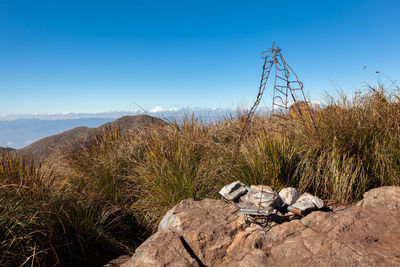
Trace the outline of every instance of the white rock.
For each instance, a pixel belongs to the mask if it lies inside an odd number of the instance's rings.
[[[311,209],[315,209],[316,207],[314,203],[308,199],[302,199],[297,201],[291,206],[298,208],[303,211],[305,211]]]
[[[219,192],[219,194],[223,196],[225,198],[231,201],[235,201],[237,199],[241,196],[247,193],[247,189],[245,185],[239,181],[237,181],[223,187]]]
[[[324,207],[324,201],[317,197],[309,193],[304,193],[299,199],[303,197],[304,198],[310,199],[316,206],[319,210],[320,209]]]
[[[298,192],[296,188],[290,187],[286,188],[283,188],[279,193],[279,195],[284,202],[289,205],[291,205],[295,203],[300,197],[300,193]]]
[[[319,199],[319,198],[308,193],[305,193],[300,196],[300,197],[292,206],[300,209],[304,211],[305,210],[309,209],[314,208],[320,209],[324,207],[324,203],[323,200]]]

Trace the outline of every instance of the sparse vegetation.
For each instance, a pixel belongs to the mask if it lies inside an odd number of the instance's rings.
[[[54,157],[38,166],[24,159],[4,155],[0,160],[0,265],[26,265],[49,266],[57,263],[64,266],[85,265],[100,265],[121,253],[132,253],[136,247],[154,229],[164,213],[185,198],[202,199],[208,197],[218,197],[218,191],[226,182],[227,170],[232,161],[232,152],[238,140],[243,118],[239,116],[206,125],[193,119],[145,128],[122,134],[116,127],[105,128],[84,142],[58,150]],[[347,204],[360,199],[365,191],[381,185],[400,185],[400,103],[399,94],[390,94],[381,86],[348,99],[344,96],[332,98],[325,108],[313,108],[312,115],[292,108],[286,119],[289,126],[284,133],[272,131],[270,118],[263,116],[256,116],[247,134],[230,177],[230,181],[239,180],[247,184],[269,184],[277,187],[292,186],[316,194],[334,204]]]

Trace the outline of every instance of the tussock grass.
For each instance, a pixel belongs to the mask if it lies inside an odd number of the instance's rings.
[[[42,166],[37,166],[25,159],[17,158],[13,158],[8,155],[3,155],[0,159],[0,249],[0,265],[20,265],[24,263],[34,264],[38,264],[55,255],[52,249],[52,244],[48,238],[51,234],[51,230],[49,226],[54,225],[54,222],[57,218],[54,213],[53,207],[52,184],[54,181],[54,176],[51,171],[47,170]]]
[[[229,182],[240,180],[247,184],[269,184],[279,188],[291,186],[316,194],[331,203],[339,205],[351,203],[360,199],[365,191],[380,185],[400,185],[400,101],[398,92],[387,92],[381,85],[350,97],[343,95],[331,97],[325,107],[313,108],[309,112],[302,103],[291,109],[282,120],[287,126],[283,131],[274,131],[274,124],[268,116],[256,116],[247,132],[228,181],[227,175],[245,118],[244,114],[205,124],[192,118],[157,126],[149,126],[122,134],[119,128],[111,127],[94,132],[87,141],[58,150],[49,161],[36,165],[24,159],[3,156],[0,161],[0,265],[29,265],[46,266],[57,264],[65,266],[88,265],[100,265],[122,253],[131,253],[155,228],[165,212],[184,199],[216,198],[221,187]]]
[[[365,191],[378,186],[399,184],[399,168],[398,159],[400,136],[400,104],[396,95],[387,93],[381,85],[369,91],[362,93],[358,92],[350,99],[344,95],[331,99],[326,108],[315,110],[317,130],[304,131],[304,125],[298,119],[293,134],[293,142],[298,149],[301,160],[298,166],[298,172],[301,178],[299,182],[300,188],[304,191],[311,191],[325,198],[334,200],[341,204],[345,204],[360,199]]]
[[[136,167],[138,175],[138,181],[141,191],[136,206],[139,209],[145,211],[146,216],[150,222],[157,222],[164,213],[183,199],[189,198],[200,199],[213,194],[217,188],[216,183],[218,175],[213,164],[213,157],[212,153],[215,143],[210,138],[210,127],[204,126],[193,120],[191,121],[184,121],[182,124],[174,123],[170,126],[155,132],[148,138],[148,142],[145,147],[143,157]]]
[[[125,183],[125,173],[122,167],[124,163],[118,160],[120,155],[113,153],[118,151],[116,139],[120,138],[116,129],[107,129],[103,132],[94,134],[89,142],[64,151],[52,164],[42,165],[37,165],[24,159],[4,155],[0,160],[0,241],[0,266],[19,266],[23,265],[42,266],[60,265],[65,266],[99,266],[123,253],[133,253],[133,249],[142,241],[147,233],[145,227],[138,219],[138,213],[129,207],[131,199],[131,183]]]

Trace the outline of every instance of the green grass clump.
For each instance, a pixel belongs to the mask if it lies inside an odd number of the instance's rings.
[[[244,142],[242,149],[232,175],[237,180],[239,180],[249,185],[256,184],[265,184],[274,186],[278,189],[288,186],[295,185],[298,179],[296,175],[296,168],[299,160],[296,148],[290,142],[287,136],[278,134],[277,133],[260,129],[260,130],[253,135]]]
[[[180,124],[174,123],[169,126],[153,132],[149,136],[144,151],[143,158],[139,159],[136,167],[138,184],[140,188],[140,193],[137,201],[135,205],[137,209],[143,211],[148,221],[155,226],[157,222],[164,213],[182,200],[188,198],[192,198],[197,200],[214,195],[218,187],[218,178],[222,178],[216,169],[214,150],[219,145],[210,139],[211,133],[210,127],[204,126],[194,120],[187,120]]]

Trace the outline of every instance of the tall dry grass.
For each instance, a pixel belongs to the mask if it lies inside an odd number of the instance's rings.
[[[7,155],[3,155],[0,159],[0,256],[0,265],[13,265],[16,263],[21,264],[27,262],[31,263],[42,262],[47,256],[52,253],[50,244],[45,236],[50,235],[48,227],[55,218],[51,207],[53,201],[51,188],[54,178],[51,172],[47,171],[41,166],[37,166],[25,159],[13,158]]]
[[[301,160],[297,168],[300,177],[299,186],[304,191],[311,191],[327,199],[331,199],[341,204],[345,204],[360,199],[365,191],[378,186],[399,184],[399,175],[400,109],[400,104],[397,92],[388,93],[380,84],[377,88],[370,87],[370,91],[358,92],[350,98],[342,94],[335,98],[331,97],[326,108],[314,110],[317,128],[305,130],[304,123],[297,119],[295,128],[293,132],[293,142],[298,149]]]
[[[144,239],[147,234],[146,226],[138,219],[139,214],[129,206],[132,204],[132,184],[126,181],[126,174],[123,166],[127,162],[121,159],[118,148],[119,132],[114,129],[107,129],[103,132],[94,134],[88,143],[84,143],[65,150],[54,162],[38,165],[25,159],[5,155],[0,158],[0,241],[0,266],[51,266],[55,265],[70,266],[102,266],[105,262],[125,253],[131,253]]]

